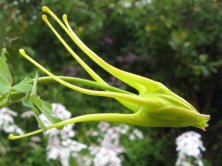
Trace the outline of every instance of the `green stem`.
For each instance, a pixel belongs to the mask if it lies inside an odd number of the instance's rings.
[[[53,27],[49,21],[48,20],[46,15],[43,15],[42,18],[48,26],[53,32],[64,46],[67,50],[77,61],[88,73],[90,76],[98,82],[102,83],[107,85],[107,83],[97,74],[79,57],[63,39],[59,34]]]
[[[104,121],[115,122],[119,122],[131,124],[135,125],[137,124],[136,115],[137,114],[127,114],[109,113],[105,113],[101,114],[92,114],[80,116],[64,121],[54,124],[50,126],[46,127],[48,131],[50,129],[63,127],[64,126],[70,124],[82,122],[97,121]],[[27,137],[44,132],[46,131],[46,130],[40,129],[23,135],[16,136],[12,134],[9,135],[9,139],[12,140],[20,139],[23,138]]]
[[[134,94],[127,91],[121,89],[108,85],[104,85],[104,84],[93,81],[88,80],[84,79],[71,77],[63,76],[56,76],[59,77],[61,79],[70,83],[78,83],[89,86],[96,88],[97,88],[110,91],[113,92],[117,92],[127,94]],[[46,76],[48,77],[42,77],[38,78],[38,83],[41,83],[56,82],[52,77]]]

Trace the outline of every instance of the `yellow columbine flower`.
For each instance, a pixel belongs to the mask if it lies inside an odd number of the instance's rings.
[[[57,37],[68,51],[79,63],[97,83],[97,84],[106,87],[104,91],[93,90],[87,89],[74,85],[55,75],[46,69],[37,62],[27,55],[23,49],[19,50],[21,55],[28,60],[54,80],[63,85],[69,88],[82,93],[90,95],[107,97],[115,99],[134,113],[129,114],[113,113],[92,114],[75,117],[72,119],[60,122],[46,128],[49,129],[58,128],[68,124],[81,122],[94,121],[106,121],[121,122],[135,125],[153,127],[183,127],[192,126],[204,129],[209,125],[207,123],[211,117],[208,115],[200,114],[194,107],[185,100],[174,93],[161,83],[144,77],[121,70],[107,63],[86,46],[77,36],[70,26],[67,20],[67,15],[63,14],[63,23],[47,6],[42,7],[43,12],[49,14],[62,28],[84,53],[97,64],[112,75],[137,90],[138,94],[133,93],[121,90],[108,89],[109,85],[78,56],[63,39],[50,23],[45,14],[41,17],[47,25]],[[44,131],[46,130],[40,129],[33,132],[19,136],[15,136],[11,133],[9,137],[11,139],[17,139],[33,135]]]

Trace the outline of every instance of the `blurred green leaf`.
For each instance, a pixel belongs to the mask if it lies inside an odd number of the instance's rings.
[[[46,130],[46,128],[44,124],[39,117],[40,113],[38,109],[37,110],[31,100],[30,96],[26,96],[22,101],[22,102],[24,106],[29,108],[32,109],[33,113],[34,111],[34,115],[38,123],[40,128]]]
[[[0,94],[1,96],[5,95],[9,93],[11,89],[11,87],[13,83],[12,77],[10,72],[9,67],[7,63],[7,60],[5,56],[7,52],[6,49],[2,49],[0,60]]]
[[[34,94],[35,96],[37,92],[37,87],[38,73],[36,73],[36,75],[34,79],[33,85],[31,90],[32,90],[31,92],[27,93],[26,97],[22,100],[22,102],[24,106],[29,108],[32,109],[33,113],[34,111],[34,115],[40,127],[40,128],[45,130],[46,128],[44,124],[39,117],[40,113],[40,111],[36,108],[31,99],[31,98]],[[26,82],[26,83],[30,80],[28,80],[24,82]]]
[[[53,123],[57,123],[62,121],[62,119],[61,119],[54,113],[52,109],[52,105],[51,104],[40,99],[41,98],[37,95],[33,95],[32,97],[31,95],[31,100],[35,105],[47,118],[47,119]]]
[[[20,92],[24,92],[24,93],[28,92],[32,90],[32,86],[31,82],[32,84],[32,79],[27,77],[25,77],[25,79],[19,83],[13,86],[12,89],[15,90],[19,91]]]

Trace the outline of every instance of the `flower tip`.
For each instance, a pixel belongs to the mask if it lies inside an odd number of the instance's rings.
[[[202,123],[201,123],[195,127],[202,129],[202,130],[206,131],[206,128],[210,125],[207,123],[210,119],[210,115],[203,115],[204,119],[203,119]]]
[[[19,52],[21,55],[25,55],[25,50],[23,49],[19,49]]]
[[[211,117],[209,116],[211,115],[206,115],[208,121],[209,121]]]
[[[10,135],[9,133],[8,139],[13,140],[14,139],[14,135],[11,133]]]
[[[42,6],[42,11],[44,12],[46,12],[50,9],[46,6]]]
[[[47,16],[46,15],[42,15],[42,19],[45,21],[47,21]]]
[[[63,20],[67,20],[67,15],[65,14],[63,14]]]

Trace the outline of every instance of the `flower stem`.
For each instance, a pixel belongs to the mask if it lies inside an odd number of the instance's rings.
[[[84,79],[74,77],[60,76],[56,76],[59,77],[61,79],[70,83],[80,83],[80,84],[92,87],[101,89],[106,90],[113,92],[117,92],[127,94],[133,94],[133,93],[117,88],[109,85],[105,85],[97,82]],[[46,76],[48,77],[39,77],[38,82],[40,84],[42,83],[55,82],[55,81],[52,77]]]
[[[109,113],[104,113],[102,114],[92,114],[75,117],[71,119],[57,123],[47,127],[45,128],[48,130],[55,128],[59,128],[69,124],[77,123],[81,122],[98,121],[104,121],[115,122],[119,122],[131,124],[135,125],[137,124],[136,117],[136,113],[132,114],[127,114]],[[9,135],[9,139],[12,140],[20,139],[23,138],[27,137],[44,132],[47,130],[40,129],[23,135],[16,136],[12,134]]]

